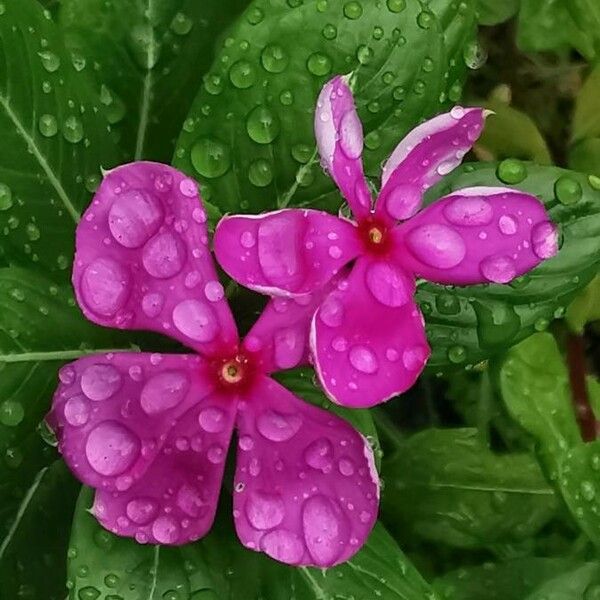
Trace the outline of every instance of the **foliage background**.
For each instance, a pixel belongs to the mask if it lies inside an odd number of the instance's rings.
[[[598,368],[600,217],[600,6],[599,0],[34,0],[0,0],[0,557],[0,600],[51,600],[338,600],[409,599],[596,600],[600,598],[600,442],[595,440],[600,409],[600,387],[594,375]],[[57,454],[55,441],[43,422],[61,364],[84,354],[112,349],[178,350],[157,335],[111,332],[85,322],[75,304],[69,283],[75,227],[105,169],[136,158],[170,162],[199,180],[213,223],[227,211],[257,212],[284,206],[312,206],[337,211],[342,199],[318,166],[311,119],[318,90],[332,73],[354,73],[357,105],[366,133],[365,170],[376,186],[381,163],[405,133],[421,121],[458,103],[485,105],[495,111],[468,162],[430,192],[429,202],[451,189],[473,185],[515,185],[542,198],[562,231],[559,256],[508,286],[481,286],[465,289],[422,284],[417,291],[434,353],[428,370],[412,391],[376,410],[345,413],[368,436],[377,453],[385,486],[379,523],[364,549],[347,564],[326,571],[288,568],[241,548],[232,531],[228,493],[224,493],[215,528],[203,541],[176,549],[142,546],[104,532],[87,512],[92,496],[71,477]],[[331,409],[306,369],[282,374],[286,385],[308,400]],[[232,285],[230,299],[240,323],[247,328],[265,300]]]

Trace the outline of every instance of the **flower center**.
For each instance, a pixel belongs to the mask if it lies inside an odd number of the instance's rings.
[[[384,254],[389,248],[390,239],[388,233],[388,228],[386,224],[375,217],[369,217],[358,223],[358,234],[367,252],[378,254]]]
[[[245,387],[251,383],[252,378],[254,371],[252,362],[250,357],[242,353],[238,353],[233,356],[228,356],[216,361],[214,365],[217,379],[220,386],[226,388],[236,388]]]
[[[221,377],[223,381],[229,384],[233,384],[238,383],[243,379],[244,375],[243,371],[240,364],[235,361],[228,361],[222,366],[221,371]]]

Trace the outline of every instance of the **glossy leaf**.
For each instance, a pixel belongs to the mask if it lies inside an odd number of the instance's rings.
[[[575,170],[593,175],[600,178],[600,137],[593,137],[584,139],[574,145],[569,152],[569,167]],[[600,179],[598,179],[598,183],[600,186]]]
[[[568,307],[566,315],[566,320],[571,331],[579,334],[583,334],[586,324],[600,320],[600,276],[597,275],[592,281],[575,299]]]
[[[454,600],[520,600],[570,600],[593,599],[600,590],[600,562],[587,562],[571,558],[524,558],[510,560],[504,563],[489,563],[482,566],[473,567],[450,573],[435,582],[435,587],[442,597]]]
[[[246,550],[236,539],[231,523],[229,501],[223,502],[217,520],[210,534],[198,542],[177,548],[141,545],[130,539],[119,538],[101,528],[88,511],[92,501],[92,490],[84,489],[79,498],[71,539],[71,547],[75,551],[68,565],[69,575],[74,584],[69,596],[74,600],[89,597],[97,590],[101,594],[118,594],[126,600],[153,598],[191,598],[195,600],[290,600],[321,600],[333,598],[364,598],[379,597],[389,600],[436,600],[436,596],[381,525],[377,525],[364,548],[350,561],[337,567],[325,570],[287,567],[260,554]]]
[[[596,59],[600,53],[600,6],[596,0],[564,0],[567,8],[573,20],[584,34],[590,38],[589,44],[591,48],[586,58],[591,59]]]
[[[477,8],[479,16],[479,23],[483,25],[495,25],[504,22],[516,14],[519,8],[520,0],[504,0],[500,2],[496,0],[478,0]]]
[[[65,466],[61,461],[57,461],[36,474],[20,503],[17,512],[0,532],[0,580],[2,584],[0,590],[2,598],[42,598],[49,600],[63,600],[66,594],[65,585],[66,576],[64,555],[67,549],[71,519],[79,485],[72,477]],[[31,551],[34,543],[35,550]]]
[[[461,51],[474,32],[473,1],[457,3],[446,0],[436,0],[428,8],[416,0],[381,2],[324,2],[320,0],[255,0],[227,34],[191,110],[177,145],[174,165],[199,179],[204,185],[203,196],[222,211],[256,212],[288,205],[322,207],[337,211],[342,202],[330,179],[323,174],[316,157],[313,122],[316,99],[323,84],[335,74],[353,74],[355,97],[365,133],[365,164],[367,172],[379,177],[380,165],[399,141],[421,119],[443,110],[449,103],[458,101],[465,69]]]
[[[429,196],[430,201],[452,190],[475,186],[494,186],[512,184],[517,188],[534,194],[543,200],[549,210],[550,217],[559,226],[561,238],[560,250],[557,256],[545,262],[526,276],[518,278],[508,285],[488,285],[449,289],[426,283],[418,286],[417,297],[425,314],[429,342],[433,351],[429,364],[430,369],[436,370],[457,366],[473,365],[500,352],[537,331],[546,328],[552,319],[562,317],[570,300],[596,275],[600,261],[600,185],[583,175],[558,168],[537,166],[516,161],[509,160],[496,165],[488,164],[466,165],[442,182]]]
[[[558,506],[553,490],[545,480],[535,459],[527,454],[494,454],[481,440],[476,429],[427,429],[400,443],[395,454],[383,461],[383,476],[388,483],[383,494],[383,520],[391,528],[440,543],[463,548],[478,548],[504,542],[515,542],[535,535],[556,513]]]
[[[100,100],[106,106],[108,118],[118,133],[121,147],[127,160],[142,158],[168,162],[172,155],[175,140],[204,74],[212,62],[214,42],[224,28],[246,4],[248,0],[195,0],[117,1],[108,3],[104,0],[62,0],[59,21],[70,50],[83,58],[81,69],[92,70],[100,89]]]
[[[600,466],[600,440],[583,444],[574,416],[567,370],[555,340],[550,334],[537,334],[510,350],[500,369],[499,378],[503,398],[510,413],[537,440],[540,460],[549,478],[563,498],[577,524],[596,545],[600,547],[600,488],[597,483]],[[593,399],[594,407],[598,410],[600,386],[590,383],[588,390]]]
[[[91,196],[90,192],[99,180],[101,167],[110,168],[117,162],[117,155],[100,102],[87,75],[77,70],[77,63],[65,48],[58,30],[48,13],[34,0],[3,3],[4,10],[0,20],[0,54],[3,66],[0,74],[0,213],[0,256],[4,255],[6,263],[37,266],[55,275],[56,280],[69,281],[75,225]]]
[[[598,97],[600,94],[600,65],[592,70],[578,94],[576,100],[575,109],[573,117],[572,132],[573,141],[577,141],[585,138],[596,137],[600,137],[600,115],[598,111]]]

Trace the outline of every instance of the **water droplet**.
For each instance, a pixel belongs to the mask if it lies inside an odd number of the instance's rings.
[[[301,144],[295,144],[291,149],[291,154],[294,159],[298,162],[302,164],[308,163],[311,158],[313,154],[313,149],[307,144]]]
[[[280,73],[284,71],[289,62],[289,58],[282,46],[275,44],[271,44],[264,48],[261,54],[261,62],[265,70],[271,73]]]
[[[225,458],[225,454],[223,448],[217,444],[216,444],[207,449],[207,457],[210,462],[214,464],[219,464],[223,462]]]
[[[582,481],[580,487],[582,496],[586,501],[590,502],[594,499],[596,495],[596,491],[593,483],[589,481]]]
[[[22,404],[16,401],[10,400],[5,400],[0,406],[0,423],[9,427],[14,427],[20,424],[24,418],[25,414]]]
[[[481,68],[485,64],[488,55],[486,50],[478,40],[471,40],[463,47],[463,57],[465,64],[469,69],[476,70]]]
[[[86,442],[85,453],[90,466],[98,473],[105,476],[115,476],[124,473],[134,462],[140,454],[140,440],[136,435],[123,425],[115,421],[104,421],[95,427],[90,433]]]
[[[338,469],[341,474],[347,477],[354,475],[355,471],[355,465],[351,458],[345,457],[341,457],[338,463]]]
[[[324,76],[330,73],[332,66],[332,62],[330,58],[326,55],[319,52],[315,52],[308,57],[307,64],[307,68],[309,72],[316,76]]]
[[[493,210],[491,204],[482,197],[472,196],[466,197],[459,197],[453,200],[444,207],[443,213],[450,223],[460,226],[481,226],[488,225],[493,220]]]
[[[80,589],[78,593],[78,600],[96,600],[100,597],[101,593],[98,589],[92,586],[87,586]]]
[[[208,178],[216,178],[225,174],[229,169],[231,165],[231,156],[229,147],[224,143],[216,139],[215,138],[200,138],[192,147],[190,155],[191,162],[196,171],[201,175]]]
[[[207,92],[212,95],[218,95],[222,92],[223,88],[223,83],[222,79],[219,75],[215,74],[209,74],[204,77],[204,86]]]
[[[103,401],[108,399],[114,395],[120,388],[122,383],[122,379],[118,370],[111,365],[105,364],[95,364],[86,368],[81,377],[81,388],[86,397],[94,401]]]
[[[259,7],[253,7],[248,10],[246,17],[247,21],[252,25],[256,25],[263,21],[264,17],[264,11]]]
[[[248,115],[246,123],[247,133],[252,140],[260,144],[268,144],[275,140],[279,133],[280,129],[280,124],[279,119],[275,113],[269,108],[263,105],[258,105]]]
[[[348,543],[350,529],[348,521],[335,500],[322,495],[315,495],[305,501],[302,511],[302,523],[305,542],[308,550],[316,565],[325,566],[335,563]]]
[[[426,347],[419,345],[407,348],[403,352],[402,361],[405,368],[410,371],[414,371],[422,369],[427,359],[428,351]]]
[[[76,143],[80,142],[83,138],[84,133],[83,129],[83,125],[81,121],[78,117],[74,116],[70,116],[65,119],[63,124],[62,131],[63,136],[68,142],[72,143]]]
[[[159,279],[166,279],[174,276],[180,272],[185,262],[186,256],[186,250],[185,246],[179,237],[174,233],[168,231],[157,235],[148,241],[143,249],[142,256],[142,262],[145,269],[150,275]]]
[[[271,164],[267,159],[259,158],[251,163],[249,169],[248,174],[250,182],[257,187],[265,187],[271,184],[273,180],[273,170]]]
[[[186,514],[191,517],[196,518],[201,514],[206,505],[198,489],[188,484],[184,484],[178,489],[176,501],[178,507]]]
[[[140,404],[145,413],[150,415],[154,415],[173,408],[179,404],[184,398],[189,388],[189,380],[186,374],[180,371],[165,371],[154,376],[147,381],[142,390],[140,397]]]
[[[254,447],[254,441],[251,436],[247,435],[242,435],[239,439],[239,447],[244,451],[249,451],[253,449]]]
[[[35,241],[39,240],[40,236],[40,231],[38,227],[35,223],[28,223],[25,230],[27,236],[30,241]]]
[[[152,533],[157,542],[163,544],[172,544],[178,540],[180,531],[179,525],[175,519],[168,515],[164,515],[157,518],[152,525]]]
[[[349,352],[349,360],[353,367],[359,371],[366,374],[372,374],[377,372],[379,366],[378,361],[374,353],[370,349],[363,345],[354,345]]]
[[[521,161],[517,159],[505,159],[498,165],[497,172],[497,177],[503,182],[509,184],[515,184],[519,183],[525,179],[527,175],[527,170],[525,164]]]
[[[61,62],[59,57],[54,53],[50,51],[43,51],[38,53],[41,60],[42,65],[45,70],[49,72],[54,72],[58,70],[60,66]]]
[[[324,473],[331,472],[333,455],[333,446],[330,440],[326,438],[319,438],[310,443],[306,448],[304,452],[304,459],[308,466]]]
[[[424,10],[417,16],[417,25],[423,29],[429,29],[432,25],[435,19],[434,15],[430,11]]]
[[[154,318],[160,314],[164,305],[164,298],[163,294],[158,292],[150,293],[143,296],[142,301],[142,309],[145,315],[150,318]]]
[[[162,207],[156,197],[144,190],[129,189],[116,197],[110,209],[108,217],[109,228],[113,237],[118,243],[127,248],[137,248],[143,245],[158,229],[163,219]]]
[[[361,3],[356,0],[352,0],[345,3],[343,9],[344,14],[348,19],[355,20],[361,17],[363,13],[363,9]]]
[[[398,13],[403,11],[406,7],[406,0],[387,0],[387,6],[389,11],[393,13]]]
[[[358,61],[361,65],[365,65],[369,64],[372,60],[374,56],[374,51],[367,45],[362,44],[358,46],[356,53],[356,57]],[[378,112],[380,106],[375,102],[371,102],[368,106],[370,111],[374,113]],[[374,111],[372,108],[376,106],[377,107]]]
[[[68,399],[64,406],[63,412],[66,420],[69,424],[75,427],[83,426],[88,422],[90,409],[88,400],[82,395],[77,395]]]
[[[357,159],[361,156],[363,149],[363,132],[362,125],[356,111],[350,110],[342,116],[339,127],[339,140],[340,146],[345,155],[352,160]]]
[[[583,193],[581,185],[578,181],[569,176],[565,175],[558,179],[555,184],[554,189],[556,197],[562,204],[567,205],[573,204],[577,202],[581,199]]]
[[[304,547],[299,537],[293,532],[281,529],[277,529],[267,533],[261,538],[260,543],[261,550],[274,559],[289,564],[296,564],[300,562],[304,554]]]
[[[386,198],[385,202],[386,210],[392,218],[399,220],[406,220],[415,214],[421,206],[422,200],[422,195],[418,186],[407,184],[398,184]]]
[[[459,345],[454,345],[449,348],[447,354],[448,358],[451,363],[458,364],[463,362],[466,358],[466,351],[464,347]]]
[[[270,409],[262,412],[257,419],[257,426],[259,433],[266,439],[275,442],[280,442],[289,440],[298,432],[302,424],[302,420],[299,415],[289,414],[284,414]]]
[[[459,234],[451,228],[441,224],[426,224],[413,229],[407,236],[407,245],[414,256],[426,264],[436,268],[449,269],[457,266],[462,262],[466,254],[465,242]]]
[[[160,50],[160,43],[159,45],[160,36],[156,35],[151,23],[145,22],[134,25],[130,30],[127,42],[135,60],[140,67],[145,70],[150,70],[154,68],[159,60]]]
[[[248,249],[254,247],[256,243],[256,239],[253,233],[249,231],[246,231],[241,234],[240,239],[240,243],[244,248]]]
[[[11,208],[13,204],[12,197],[12,192],[10,188],[4,183],[0,183],[0,211],[5,211]]]
[[[343,305],[338,299],[332,296],[328,296],[323,302],[319,310],[319,318],[324,324],[330,327],[337,327],[342,324],[344,313]]]
[[[38,123],[38,127],[41,134],[46,137],[51,137],[55,135],[58,131],[58,124],[56,118],[52,115],[48,114],[44,114],[40,116]]]
[[[194,299],[190,299],[183,301],[176,305],[173,311],[173,321],[177,329],[185,335],[194,340],[202,342],[210,342],[215,338],[219,330],[218,323],[213,309],[207,304]]]
[[[499,218],[498,225],[501,232],[505,235],[513,235],[517,232],[518,228],[518,222],[517,218],[512,215],[503,215]]]
[[[337,36],[337,27],[332,24],[328,24],[323,27],[322,33],[323,37],[328,40],[332,40],[336,38]]]
[[[367,286],[375,299],[385,306],[396,307],[404,305],[412,297],[412,281],[408,276],[391,264],[386,262],[374,262],[369,265],[366,275],[366,280]]]
[[[549,221],[544,221],[537,224],[533,227],[531,236],[533,252],[541,259],[547,259],[556,255],[558,251],[558,231],[555,225]]]
[[[488,281],[496,283],[507,283],[513,279],[516,275],[516,267],[513,259],[505,255],[497,255],[484,258],[480,264],[480,270],[482,274]]]
[[[229,76],[230,80],[235,87],[242,89],[246,89],[254,85],[256,78],[256,73],[254,68],[248,61],[240,60],[233,64],[229,72]]]
[[[126,507],[126,514],[129,519],[136,524],[141,525],[147,524],[154,519],[158,512],[158,504],[153,500],[149,498],[139,498],[129,501]]]
[[[253,527],[258,530],[268,530],[278,526],[283,521],[285,514],[285,507],[282,499],[279,495],[256,491],[251,493],[247,499],[244,506],[244,511],[248,520]]]
[[[193,21],[186,15],[180,12],[178,12],[174,17],[170,25],[171,30],[177,35],[183,36],[188,34],[191,30],[193,25]]]
[[[207,407],[199,413],[198,421],[203,430],[210,433],[219,433],[223,431],[227,423],[225,412],[221,409],[216,407]]]

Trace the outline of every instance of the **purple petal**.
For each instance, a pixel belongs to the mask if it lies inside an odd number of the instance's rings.
[[[89,356],[64,366],[59,373],[60,383],[55,395],[48,421],[55,430],[59,441],[59,449],[71,470],[84,484],[112,492],[126,490],[143,477],[162,451],[165,438],[174,422],[211,393],[215,383],[207,370],[207,363],[196,355],[164,355],[131,352]]]
[[[356,216],[365,216],[370,212],[372,201],[371,195],[363,173],[362,157],[363,145],[363,128],[355,108],[351,90],[342,76],[337,76],[324,86],[318,98],[315,116],[315,133],[322,164],[334,180]]]
[[[346,561],[360,549],[374,525],[378,513],[379,482],[370,446],[363,437],[346,422],[333,414],[303,402],[272,380],[265,378],[257,382],[245,410],[238,414],[239,443],[234,488],[234,517],[237,534],[244,545],[252,550],[264,552],[276,560],[288,564],[327,567]]]
[[[115,493],[101,489],[97,491],[92,512],[104,527],[120,536],[133,537],[140,543],[180,545],[199,539],[208,532],[213,522],[217,506],[228,448],[234,426],[236,405],[227,394],[213,393],[181,416],[169,432],[161,446],[161,450],[140,481],[125,491]]]
[[[268,373],[292,368],[309,363],[309,333],[311,320],[316,309],[335,284],[335,279],[321,289],[311,294],[289,298],[278,297],[271,299],[252,328],[244,339],[243,344],[244,349],[253,354],[254,359],[263,372]]]
[[[392,262],[364,257],[357,260],[348,279],[338,284],[337,290],[331,293],[316,312],[312,325],[310,343],[318,376],[328,396],[336,403],[350,407],[369,407],[383,402],[411,387],[423,369],[430,353],[423,325],[423,318],[413,299],[415,286],[412,276]]]
[[[550,221],[543,204],[534,196],[508,188],[496,188],[476,187],[456,191],[429,206],[411,220],[398,227],[394,233],[398,245],[397,258],[407,270],[436,283],[463,285],[482,283],[507,283],[537,266],[541,261],[555,255],[558,249],[556,228]]]
[[[292,296],[306,294],[322,287],[347,263],[362,250],[354,225],[328,213],[312,210],[288,209],[258,216],[238,216],[226,217],[221,220],[215,233],[214,246],[216,257],[223,268],[230,276],[241,284],[254,290],[276,296]]]
[[[486,112],[480,108],[467,108],[455,107],[451,112],[440,115],[415,128],[400,142],[384,166],[382,174],[382,188],[377,201],[377,212],[395,219],[407,219],[420,208],[420,195],[459,165],[482,131]]]
[[[125,329],[145,329],[164,333],[201,352],[211,355],[232,351],[238,341],[236,327],[217,277],[208,247],[206,217],[195,181],[169,166],[147,162],[138,162],[119,167],[107,173],[99,189],[77,228],[73,283],[81,309],[90,320],[104,326]]]

